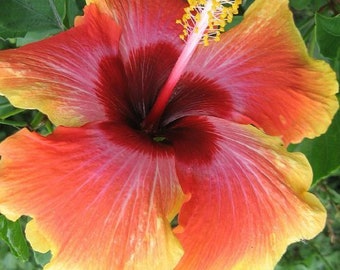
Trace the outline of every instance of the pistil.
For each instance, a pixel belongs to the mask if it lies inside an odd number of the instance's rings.
[[[163,87],[162,87],[154,104],[141,126],[143,130],[150,131],[158,127],[159,121],[178,82],[198,45],[203,43],[206,47],[208,45],[210,39],[219,40],[220,32],[223,32],[226,21],[230,22],[234,14],[237,14],[237,10],[242,0],[224,1],[226,0],[188,0],[190,6],[185,9],[185,13],[180,21],[175,22],[182,25],[184,29],[180,37],[186,43],[169,76]]]

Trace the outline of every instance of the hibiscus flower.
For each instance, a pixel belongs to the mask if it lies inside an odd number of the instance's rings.
[[[0,91],[17,107],[41,110],[57,127],[47,138],[23,128],[0,144],[0,212],[13,220],[25,215],[32,217],[25,230],[33,248],[41,252],[51,251],[53,257],[45,269],[95,269],[271,269],[280,258],[289,244],[302,239],[310,239],[323,229],[326,215],[323,207],[316,197],[307,191],[311,184],[312,174],[309,164],[303,154],[286,152],[285,145],[307,137],[312,138],[326,131],[338,107],[335,95],[337,88],[335,75],[327,64],[310,58],[294,25],[287,0],[256,0],[246,13],[242,23],[220,36],[218,30],[224,23],[208,24],[218,12],[225,10],[220,3],[230,3],[226,20],[230,20],[239,1],[188,1],[200,5],[184,10],[189,3],[178,0],[88,0],[82,17],[78,17],[74,28],[42,41],[0,53]],[[178,213],[178,225],[173,229],[170,223]]]

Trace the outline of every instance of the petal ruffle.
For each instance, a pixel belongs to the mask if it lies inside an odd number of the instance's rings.
[[[270,137],[253,127],[236,124],[222,119],[211,117],[188,117],[178,122],[174,129],[174,138],[181,137],[180,141],[174,140],[177,172],[183,191],[190,196],[190,200],[183,205],[179,215],[179,226],[174,230],[184,249],[184,255],[176,269],[272,269],[284,252],[287,246],[293,242],[314,237],[324,227],[326,215],[324,208],[315,196],[307,192],[311,182],[312,174],[310,166],[304,156],[299,153],[288,153],[277,138]]]
[[[312,138],[325,132],[338,108],[338,103],[335,94],[338,90],[335,74],[325,62],[311,59],[308,55],[303,41],[294,24],[292,15],[288,8],[288,0],[277,0],[273,1],[261,0],[256,0],[249,9],[245,15],[244,21],[236,27],[221,36],[221,42],[211,43],[208,48],[204,47],[199,47],[188,68],[189,73],[193,72],[215,80],[232,98],[233,121],[246,124],[253,124],[262,129],[268,134],[282,137],[285,143],[298,142],[305,137]]]
[[[82,19],[82,23],[72,29],[45,40],[31,44],[18,49],[0,51],[0,94],[5,95],[13,105],[21,108],[38,109],[48,115],[51,120],[57,125],[72,126],[79,126],[87,122],[107,119],[105,112],[110,93],[103,93],[107,88],[101,86],[101,67],[103,59],[110,58],[112,66],[117,66],[116,70],[111,70],[112,78],[117,78],[116,85],[117,89],[122,84],[120,74],[114,76],[118,71],[121,64],[117,59],[118,45],[120,34],[120,29],[110,17],[99,12],[94,4],[85,8],[85,15]]]
[[[15,219],[22,215],[28,215],[34,218],[27,227],[27,235],[34,248],[44,252],[50,248],[54,257],[45,269],[84,269],[88,270],[121,269],[173,269],[181,257],[183,252],[179,243],[172,233],[169,222],[179,210],[184,198],[176,175],[173,152],[169,147],[153,145],[148,139],[141,137],[129,129],[109,124],[93,124],[78,128],[57,128],[55,132],[46,138],[23,130],[4,141],[0,147],[1,156],[0,211],[10,218]]]

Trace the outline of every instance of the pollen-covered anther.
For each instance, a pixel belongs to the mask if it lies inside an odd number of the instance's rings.
[[[185,12],[181,19],[177,20],[176,23],[182,25],[183,31],[180,37],[182,40],[186,41],[193,32],[196,33],[202,32],[200,31],[200,27],[205,27],[201,38],[201,42],[206,46],[208,45],[210,40],[219,41],[220,39],[220,33],[224,31],[226,24],[231,22],[234,15],[238,13],[238,8],[242,1],[240,0],[188,0],[189,6],[183,10]],[[202,20],[206,20],[205,24]]]

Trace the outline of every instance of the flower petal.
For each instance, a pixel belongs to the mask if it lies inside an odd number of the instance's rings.
[[[100,67],[103,59],[110,57],[112,66],[117,66],[112,72],[112,77],[116,79],[116,89],[122,84],[120,74],[115,76],[122,64],[116,59],[117,55],[120,29],[110,17],[99,13],[94,4],[85,9],[85,15],[81,24],[72,29],[45,40],[31,44],[18,49],[0,51],[0,94],[5,95],[13,105],[21,108],[38,109],[47,114],[56,125],[79,126],[87,122],[107,119],[105,112],[105,103],[111,94],[102,91],[107,88],[100,87]]]
[[[178,24],[176,24],[176,20],[181,18],[184,13],[184,8],[189,5],[185,1],[169,0],[155,0],[151,1],[139,0],[130,1],[122,0],[87,0],[87,3],[95,3],[104,12],[112,16],[122,28],[121,50],[123,55],[126,56],[132,51],[139,48],[156,43],[163,42],[169,43],[180,46],[184,45],[179,36],[183,28]]]
[[[87,0],[88,4],[93,3],[97,5],[101,11],[113,17],[122,30],[119,50],[126,74],[128,84],[130,100],[139,118],[144,119],[154,103],[157,95],[159,91],[167,79],[178,58],[180,51],[185,44],[179,37],[182,31],[182,27],[178,24],[176,24],[176,20],[181,18],[184,13],[184,9],[188,4],[184,1],[177,1],[172,0],[168,1],[158,0],[151,1],[139,0],[132,1],[118,0]]]
[[[324,226],[326,217],[325,211],[318,199],[307,191],[311,183],[312,171],[306,159],[301,153],[288,153],[277,138],[270,137],[253,127],[233,123],[219,118],[209,117],[188,117],[179,122],[174,128],[173,138],[175,150],[177,173],[184,192],[190,196],[190,200],[183,205],[179,215],[179,226],[174,230],[184,249],[184,255],[176,269],[272,269],[290,243],[304,239],[310,239],[320,232]],[[175,140],[179,136],[182,140]]]
[[[223,35],[220,42],[210,44],[208,48],[204,47],[198,48],[187,71],[190,73],[194,72],[215,80],[232,97],[233,111],[233,120],[242,123],[255,125],[271,135],[282,136],[285,143],[298,142],[305,137],[312,138],[325,132],[338,108],[338,103],[335,94],[338,90],[335,74],[325,62],[311,59],[308,55],[303,41],[294,24],[291,13],[288,8],[288,0],[269,1],[265,0],[256,0],[246,13],[243,22]]]
[[[179,243],[172,233],[169,221],[178,213],[184,197],[178,182],[175,169],[173,152],[168,146],[156,146],[148,139],[140,136],[126,127],[109,124],[93,124],[78,128],[57,128],[55,132],[46,138],[23,130],[5,140],[0,147],[1,156],[0,211],[10,218],[15,219],[22,215],[28,215],[34,218],[28,226],[27,235],[34,248],[41,251],[51,249],[53,257],[46,269],[84,269],[88,270],[121,269],[173,269],[183,253]]]

